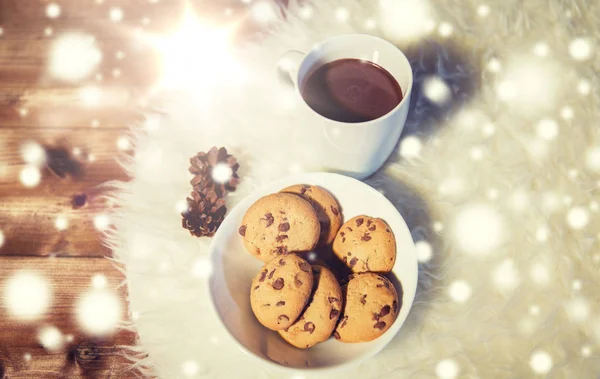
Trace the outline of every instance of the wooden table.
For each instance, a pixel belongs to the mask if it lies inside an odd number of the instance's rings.
[[[53,294],[50,308],[38,321],[24,322],[9,316],[7,307],[0,296],[0,378],[126,378],[137,376],[119,355],[119,345],[135,345],[135,332],[120,331],[101,339],[91,337],[82,331],[77,322],[74,311],[80,294],[91,288],[92,278],[104,275],[109,290],[118,292],[124,310],[123,319],[128,319],[124,278],[117,265],[109,259],[111,251],[101,243],[94,219],[105,212],[108,206],[99,185],[109,180],[128,180],[116,159],[129,151],[125,138],[130,125],[140,118],[138,97],[155,82],[160,70],[154,53],[136,47],[131,41],[138,32],[162,32],[176,25],[185,5],[184,1],[158,0],[0,0],[0,229],[4,238],[0,248],[0,291],[4,293],[7,280],[20,270],[31,270],[52,284]],[[102,54],[101,64],[91,75],[76,83],[55,80],[48,72],[50,50],[57,38],[67,32],[81,32],[92,35]],[[248,6],[237,0],[192,1],[193,8],[204,16],[215,20],[242,19]],[[38,185],[28,189],[19,178],[23,174],[25,181],[36,179],[28,175],[23,149],[27,141],[32,141],[46,148],[47,162],[41,169],[41,179]],[[40,344],[38,333],[43,326],[56,326],[67,339],[63,349],[51,353]],[[94,104],[93,91],[91,99],[81,92],[82,85],[125,94],[119,102]],[[258,26],[246,20],[243,29],[246,36]]]

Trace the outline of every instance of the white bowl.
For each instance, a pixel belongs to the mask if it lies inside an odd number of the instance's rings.
[[[418,267],[415,247],[407,225],[397,210],[381,193],[360,181],[341,175],[326,173],[311,173],[292,176],[272,183],[250,195],[233,208],[216,233],[209,248],[212,271],[209,281],[209,292],[217,317],[238,345],[244,352],[270,366],[300,370],[305,369],[323,372],[359,363],[373,356],[386,346],[397,333],[406,319],[413,302],[417,285]],[[319,186],[326,189],[335,196],[340,204],[345,221],[360,214],[381,218],[387,222],[395,235],[397,247],[397,257],[393,271],[392,280],[401,298],[402,307],[396,320],[389,330],[376,340],[367,343],[349,344],[332,339],[308,349],[297,349],[286,343],[276,332],[268,330],[257,321],[250,307],[249,297],[251,282],[263,263],[250,255],[245,249],[238,228],[247,209],[260,197],[273,193],[293,184],[307,184]]]

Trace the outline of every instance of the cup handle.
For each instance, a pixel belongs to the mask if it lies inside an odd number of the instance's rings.
[[[298,71],[301,63],[305,56],[305,53],[295,50],[289,50],[283,54],[278,61],[277,66],[277,75],[281,83],[282,83],[288,86],[297,87],[298,85],[297,81]]]

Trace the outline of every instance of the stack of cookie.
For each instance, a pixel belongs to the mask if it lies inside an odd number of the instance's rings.
[[[392,271],[396,257],[396,245],[393,233],[385,221],[367,216],[354,217],[343,224],[342,210],[334,197],[322,187],[304,185],[295,185],[261,198],[248,209],[242,221],[239,231],[248,252],[265,263],[252,282],[250,294],[251,307],[258,321],[265,327],[278,332],[285,341],[298,348],[307,348],[325,341],[331,336],[343,342],[367,342],[377,338],[387,331],[397,317],[401,304],[394,286],[383,274]]]

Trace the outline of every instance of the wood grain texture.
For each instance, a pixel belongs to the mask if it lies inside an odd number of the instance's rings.
[[[0,244],[0,379],[62,378],[131,378],[139,376],[123,358],[120,346],[133,346],[136,342],[135,333],[123,331],[104,339],[94,339],[84,333],[77,323],[74,311],[78,298],[90,288],[91,279],[96,273],[107,277],[107,288],[116,290],[126,315],[126,287],[122,286],[123,276],[108,259],[110,251],[102,246],[99,233],[94,226],[94,217],[107,212],[110,205],[103,200],[101,185],[107,181],[128,179],[116,160],[125,153],[118,146],[118,139],[126,135],[128,128],[143,121],[140,110],[144,105],[144,97],[160,77],[160,61],[156,51],[139,40],[139,35],[166,34],[178,24],[187,2],[200,17],[216,23],[235,22],[239,24],[235,39],[242,40],[252,37],[260,28],[247,17],[249,5],[237,0],[164,0],[153,2],[146,0],[0,0],[0,231],[4,242]],[[102,54],[102,60],[92,73],[82,81],[73,83],[58,80],[49,74],[49,56],[58,37],[73,32],[91,35]],[[3,295],[6,282],[20,270],[30,270],[44,277],[52,284],[53,296],[50,308],[42,320],[22,322],[10,316]],[[77,164],[78,170],[61,176],[46,166],[42,166],[42,178],[38,187],[25,188],[18,177],[26,165],[20,150],[25,141],[34,141],[48,149],[68,152],[70,164]],[[52,325],[72,338],[61,351],[52,352],[43,348],[38,341],[39,328]],[[54,19],[46,17],[46,6],[51,3],[60,5],[60,16]],[[124,11],[121,22],[110,21],[109,13],[115,6]],[[76,208],[72,205],[73,195],[86,194],[85,206]],[[100,94],[100,102],[90,102],[84,91],[90,88]],[[55,224],[58,216],[66,219],[68,224],[65,230],[58,230]]]
[[[0,249],[0,254],[11,255],[49,255],[98,256],[110,254],[102,245],[93,221],[95,216],[106,212],[107,206],[102,197],[104,191],[99,185],[110,180],[128,180],[117,161],[128,153],[120,150],[117,145],[118,138],[127,138],[125,129],[94,129],[90,130],[54,128],[27,128],[25,129],[0,129],[0,161],[2,165],[0,180],[0,227],[3,231],[6,242]],[[70,164],[77,166],[77,172],[67,172],[64,178],[59,176],[51,169],[46,166],[42,167],[42,178],[40,184],[33,188],[26,188],[19,180],[19,175],[26,165],[21,156],[21,149],[25,141],[32,141],[46,147],[69,153]],[[72,204],[74,196],[85,194],[86,202],[83,207],[75,209]],[[55,225],[57,217],[65,218],[68,223],[66,230],[57,230]],[[53,159],[51,155],[47,159],[51,168]]]
[[[126,287],[122,285],[124,278],[113,262],[103,258],[48,258],[0,257],[0,292],[6,296],[9,281],[14,275],[24,271],[32,273],[46,280],[50,285],[52,294],[49,310],[39,319],[28,323],[11,316],[6,300],[0,303],[0,360],[9,378],[43,378],[123,377],[116,374],[126,367],[115,346],[135,344],[135,334],[128,331],[119,331],[110,336],[99,339],[82,332],[76,317],[77,302],[83,294],[92,289],[92,278],[96,275],[103,275],[106,279],[106,290],[116,294],[119,299],[122,310],[122,319],[127,321]],[[70,336],[63,349],[50,354],[41,347],[38,335],[41,328],[54,325],[65,337]],[[90,347],[99,358],[79,363],[75,361],[77,348]],[[25,354],[31,354],[31,360],[26,359]]]
[[[11,347],[0,351],[0,376],[3,369],[7,379],[32,379],[36,378],[51,379],[118,379],[141,378],[140,373],[130,367],[126,359],[120,356],[120,349],[111,343],[99,344],[84,342],[78,345],[72,345],[65,352],[51,353],[42,348],[33,348]],[[80,357],[86,355],[90,358],[84,359]]]

